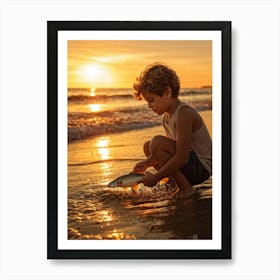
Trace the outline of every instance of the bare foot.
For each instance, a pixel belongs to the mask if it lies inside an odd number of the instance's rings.
[[[180,190],[173,195],[177,198],[188,198],[195,194],[196,193],[195,190],[189,190],[191,191],[184,190]]]

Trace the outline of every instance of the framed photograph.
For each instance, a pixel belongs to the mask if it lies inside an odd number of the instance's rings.
[[[171,22],[144,22],[49,21],[47,25],[48,63],[48,248],[47,258],[52,259],[231,259],[231,21]]]

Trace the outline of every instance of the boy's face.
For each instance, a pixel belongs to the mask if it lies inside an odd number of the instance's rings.
[[[149,93],[142,93],[143,98],[147,101],[148,105],[148,107],[152,109],[156,114],[161,115],[166,112],[167,112],[169,107],[170,101],[171,96],[169,94],[165,93],[164,92],[163,96],[159,96],[155,94],[151,93],[147,92]]]

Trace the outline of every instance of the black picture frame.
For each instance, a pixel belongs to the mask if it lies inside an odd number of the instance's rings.
[[[48,123],[47,127],[48,131],[48,162],[47,166],[48,170],[47,211],[47,258],[52,259],[231,259],[231,142],[231,21],[186,21],[182,22],[168,21],[91,21],[47,21],[47,85],[48,97],[47,101]],[[118,30],[151,31],[151,30],[170,31],[184,30],[189,31],[221,31],[221,105],[222,103],[220,124],[221,130],[221,204],[221,249],[174,249],[142,250],[138,249],[134,250],[124,249],[98,249],[94,250],[90,249],[86,250],[80,249],[58,249],[58,203],[59,205],[58,190],[59,186],[58,179],[58,98],[58,32],[62,31],[91,31],[89,30],[110,31]]]

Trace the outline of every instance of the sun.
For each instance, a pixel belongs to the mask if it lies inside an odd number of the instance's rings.
[[[85,82],[90,85],[98,86],[99,85],[107,85],[112,83],[112,76],[110,72],[104,65],[98,64],[89,64],[82,66],[79,71],[80,73],[80,78]]]
[[[86,65],[85,67],[84,65],[83,72],[83,76],[88,79],[94,79],[102,74],[103,71],[102,70],[100,66],[96,65]]]

